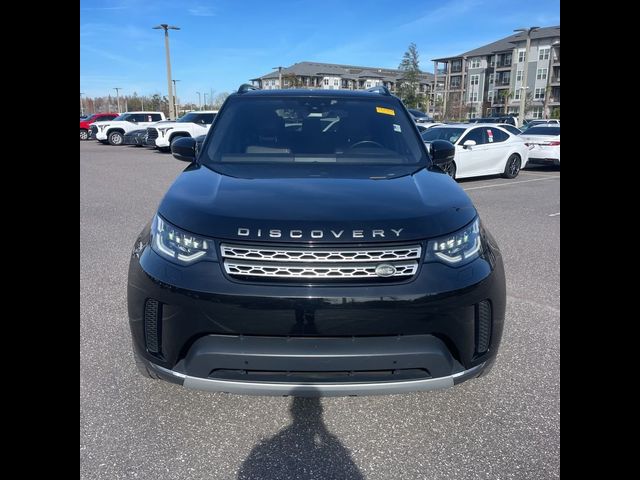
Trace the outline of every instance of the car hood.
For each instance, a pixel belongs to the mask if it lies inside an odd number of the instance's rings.
[[[477,212],[463,190],[447,175],[422,169],[414,174],[385,179],[353,178],[240,178],[224,175],[193,163],[179,176],[163,198],[158,211],[167,221],[187,231],[212,238],[272,242],[351,243],[405,241],[436,237],[458,230],[473,220]]]

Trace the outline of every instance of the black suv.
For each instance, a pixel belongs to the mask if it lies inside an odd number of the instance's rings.
[[[451,161],[455,150],[448,141],[433,141],[430,156],[411,117],[399,99],[380,86],[369,91],[315,90],[260,90],[245,85],[227,99],[203,142],[187,137],[173,143],[174,157],[190,162],[163,197],[156,214],[135,241],[130,262],[128,285],[128,310],[136,360],[143,374],[196,389],[251,394],[290,395],[362,395],[407,392],[448,387],[488,372],[495,359],[502,334],[505,309],[505,277],[500,251],[465,192],[438,167]]]

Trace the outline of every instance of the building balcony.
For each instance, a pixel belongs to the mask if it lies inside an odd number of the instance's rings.
[[[498,62],[495,66],[496,71],[497,70],[503,69],[511,69],[512,65],[512,62]]]
[[[496,83],[494,86],[495,89],[508,88],[510,87],[510,82],[498,82],[500,83]]]
[[[560,65],[560,56],[558,55],[554,55],[552,58],[552,65]]]
[[[559,76],[557,77],[551,77],[550,81],[550,85],[555,86],[559,86],[560,84],[560,78]]]
[[[560,104],[560,98],[558,95],[557,97],[553,97],[549,98],[548,103],[548,105],[553,106],[561,105]]]

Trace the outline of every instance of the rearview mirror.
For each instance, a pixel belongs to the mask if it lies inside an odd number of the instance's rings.
[[[434,165],[443,165],[449,163],[454,160],[455,152],[455,146],[451,142],[444,140],[435,140],[431,142],[431,151],[430,149],[432,160]]]
[[[465,148],[465,149],[476,145],[476,141],[472,140],[466,140],[463,144],[463,148]]]
[[[189,162],[194,162],[196,158],[196,140],[191,137],[184,137],[176,140],[172,143],[171,148],[172,153],[175,158],[182,161]]]

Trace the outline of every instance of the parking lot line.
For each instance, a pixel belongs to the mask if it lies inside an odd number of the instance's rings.
[[[527,175],[541,177],[549,177],[556,176],[558,175],[554,172],[550,172],[546,173],[545,172],[527,171],[522,171],[521,169],[520,174],[523,175]]]
[[[559,175],[551,177],[539,178],[527,180],[511,182],[507,182],[496,184],[487,185],[475,187],[465,188],[463,189],[466,191],[496,187],[507,186],[523,183],[531,182],[548,180],[552,179],[559,178]]]
[[[552,217],[560,215],[560,212],[559,212],[557,213],[556,213],[548,215],[550,217]]]

